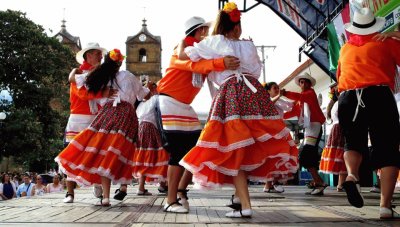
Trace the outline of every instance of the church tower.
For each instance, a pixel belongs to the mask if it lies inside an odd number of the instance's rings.
[[[66,24],[65,26],[66,21],[64,18],[62,21],[61,30],[55,35],[53,36],[56,38],[63,44],[68,46],[75,54],[82,49],[80,39],[79,37],[72,36],[66,29]]]
[[[150,80],[154,82],[160,80],[162,76],[161,71],[161,37],[152,35],[147,28],[146,19],[143,19],[142,29],[135,35],[127,37],[126,46],[126,69],[135,75],[139,77],[142,81],[146,80]]]

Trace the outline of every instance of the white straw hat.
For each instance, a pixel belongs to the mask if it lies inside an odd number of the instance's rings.
[[[100,47],[101,46],[97,43],[92,42],[94,43],[88,43],[86,47],[79,51],[76,55],[76,59],[78,63],[82,64],[84,60],[83,55],[84,55],[86,51],[94,49],[102,51],[102,52],[104,56],[107,52],[108,51],[104,48]]]
[[[316,84],[316,80],[309,74],[308,73],[304,73],[304,74],[296,76],[295,78],[295,82],[299,87],[300,85],[299,80],[302,79],[306,79],[310,81],[311,82],[311,86],[314,86]]]
[[[184,23],[185,36],[189,34],[196,29],[200,27],[206,26],[210,28],[211,22],[206,22],[203,18],[195,16],[190,18]]]
[[[352,23],[349,23],[345,24],[345,29],[349,32],[354,34],[363,35],[367,35],[375,33],[381,31],[385,24],[385,19],[380,17],[375,17],[371,9],[369,8],[363,8],[359,10],[355,10]]]

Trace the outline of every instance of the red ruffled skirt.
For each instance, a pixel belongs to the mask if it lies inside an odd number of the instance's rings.
[[[134,156],[134,160],[133,175],[138,178],[142,176],[146,176],[145,181],[149,183],[154,183],[165,182],[167,177],[168,164],[169,158],[169,154],[162,146],[161,138],[160,134],[158,130],[153,124],[149,122],[144,121],[140,123],[136,151]]]
[[[108,102],[100,111],[89,127],[77,135],[70,143],[54,160],[59,163],[60,169],[71,179],[81,184],[85,185],[100,184],[102,176],[109,178],[115,184],[130,184],[132,181],[132,170],[134,161],[135,143],[137,138],[138,122],[135,109],[130,103],[124,101],[113,107],[113,102]]]
[[[336,174],[334,175],[342,174],[346,174],[347,172],[346,166],[344,160],[344,143],[345,145],[344,137],[341,132],[339,124],[334,124],[332,127],[331,132],[329,136],[325,147],[322,153],[320,164],[320,170],[318,171],[328,174]]]
[[[180,164],[193,173],[193,181],[201,187],[233,186],[233,177],[238,175],[239,170],[246,171],[249,180],[262,182],[274,180],[285,181],[292,177],[298,168],[298,151],[288,129],[282,119],[279,118],[278,113],[270,99],[269,95],[256,78],[247,77],[251,84],[256,88],[257,92],[253,93],[243,80],[237,82],[236,78],[232,78],[222,85],[218,93],[214,98],[208,121],[200,136],[196,146],[181,160]]]

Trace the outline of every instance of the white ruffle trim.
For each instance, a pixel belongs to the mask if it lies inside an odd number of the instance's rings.
[[[196,145],[197,146],[207,148],[212,148],[216,149],[221,152],[230,152],[230,151],[249,146],[255,143],[257,141],[256,140],[260,142],[264,142],[272,138],[277,139],[281,139],[286,136],[290,134],[290,130],[288,128],[284,128],[282,131],[275,135],[272,135],[268,133],[264,135],[259,137],[255,139],[251,138],[234,143],[227,146],[223,146],[218,143],[220,142],[213,142],[203,141],[199,139]],[[295,146],[295,143],[292,139],[287,141],[291,147]]]
[[[162,166],[166,166],[168,165],[168,161],[164,161],[166,162],[151,163],[135,162],[132,164],[135,166],[142,166],[151,167]]]
[[[273,171],[264,177],[260,177],[248,175],[248,179],[253,180],[260,181],[264,182],[272,180],[276,178],[281,177],[280,181],[286,181],[290,178],[286,175],[296,173],[298,169],[298,165],[295,166],[288,162],[290,160],[297,161],[297,157],[285,154],[277,154],[279,155],[271,156],[265,158],[259,163],[251,165],[241,165],[240,170],[248,171],[249,172],[261,166],[265,163],[267,159],[278,158],[282,158],[275,165],[276,168],[280,168],[283,164],[286,169],[285,171],[279,170]],[[186,162],[182,159],[179,163],[181,165],[186,169],[193,173],[194,178],[194,182],[199,184],[203,187],[210,187],[212,188],[224,186],[230,186],[225,184],[224,185],[208,182],[208,177],[198,173],[206,166],[213,170],[229,176],[237,176],[239,171],[234,169],[228,169],[217,165],[211,162],[204,162],[198,167],[193,166]]]
[[[214,120],[219,122],[221,123],[225,123],[232,120],[238,120],[236,119],[247,120],[276,120],[280,119],[280,116],[278,115],[265,117],[261,115],[253,115],[245,116],[237,115],[233,115],[224,119],[221,118],[217,116],[212,116],[211,115],[210,120]]]
[[[83,146],[75,140],[73,140],[69,143],[73,145],[77,148],[77,149],[83,152],[97,153],[104,156],[108,153],[106,152],[111,152],[117,155],[119,160],[124,163],[127,164],[134,166],[134,162],[130,160],[129,160],[121,155],[121,151],[118,149],[110,146],[106,149],[108,150],[103,150],[103,149],[99,151],[97,148],[93,147],[88,147],[84,148],[84,146]]]
[[[77,176],[67,171],[66,170],[61,163],[65,163],[65,165],[67,165],[71,168],[75,170],[75,169],[79,169],[85,172],[87,172],[91,174],[97,174],[97,175],[111,179],[112,183],[115,184],[131,184],[132,182],[133,177],[129,179],[123,178],[117,178],[113,175],[111,174],[111,170],[109,169],[105,169],[101,167],[99,168],[88,168],[83,165],[79,165],[77,166],[74,164],[65,160],[63,160],[56,156],[55,160],[58,164],[61,171],[68,176],[68,178],[80,184],[80,185],[89,186],[93,185],[96,182],[91,182],[87,179],[84,178],[80,176]]]
[[[126,133],[121,130],[116,131],[114,130],[107,131],[107,130],[102,129],[98,130],[92,127],[88,127],[88,129],[94,132],[100,132],[106,134],[121,134],[124,138],[125,136],[125,139],[132,143],[135,141],[131,138],[126,136]]]

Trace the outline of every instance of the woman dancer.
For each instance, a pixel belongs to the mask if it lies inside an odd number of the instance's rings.
[[[241,206],[232,206],[237,209],[226,214],[227,217],[235,218],[252,216],[247,180],[260,181],[272,180],[278,177],[283,179],[287,174],[297,172],[297,149],[284,122],[280,118],[276,109],[270,99],[269,95],[258,81],[262,66],[255,46],[252,41],[239,39],[241,34],[240,13],[235,3],[228,2],[220,12],[217,18],[213,34],[192,47],[187,47],[185,51],[192,61],[197,61],[202,58],[211,59],[229,55],[239,57],[241,66],[235,71],[227,70],[220,72],[211,72],[208,77],[212,81],[220,86],[218,92],[214,98],[208,120],[195,147],[181,160],[180,164],[193,173],[195,183],[203,187],[216,187],[226,185],[235,186],[237,198],[233,198],[231,201]]]
[[[137,137],[138,123],[134,104],[137,99],[142,100],[149,92],[147,88],[143,88],[137,78],[129,72],[125,71],[119,71],[121,65],[124,57],[117,48],[106,54],[104,61],[101,65],[88,74],[85,84],[90,92],[96,93],[109,86],[118,91],[118,96],[113,100],[107,101],[90,126],[75,137],[70,143],[55,159],[59,164],[62,171],[78,182],[85,185],[102,184],[103,188],[103,196],[96,205],[109,206],[110,204],[109,198],[111,181],[116,184],[130,184],[132,180],[132,175],[133,159],[135,148],[135,144]]]

